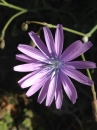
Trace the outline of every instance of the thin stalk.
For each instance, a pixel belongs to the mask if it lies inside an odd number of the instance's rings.
[[[26,9],[22,8],[8,3],[6,2],[2,3],[1,1],[0,4],[0,5],[4,6],[15,9],[20,11],[24,11],[28,9]]]
[[[50,24],[43,22],[32,21],[28,21],[25,23],[29,23],[27,24],[33,23],[42,25],[47,26],[50,28],[56,28],[58,26]],[[63,27],[63,30],[76,34],[82,36],[86,36],[86,34],[80,32],[69,28]]]
[[[4,27],[2,31],[3,36],[4,35],[7,28],[14,18],[15,18],[22,14],[27,12],[27,9],[26,11],[22,11],[15,14],[8,20]]]
[[[91,89],[93,95],[93,99],[96,100],[96,93],[94,85],[93,86],[92,84]],[[90,79],[92,80],[92,79],[89,69],[86,69],[87,74]],[[81,55],[83,61],[86,61],[84,54]]]
[[[97,29],[97,25],[95,25],[92,29],[88,34],[88,35],[92,36],[92,35]]]
[[[4,0],[0,0],[4,3],[8,3]]]

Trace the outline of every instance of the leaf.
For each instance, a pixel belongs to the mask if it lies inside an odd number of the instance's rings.
[[[0,130],[8,130],[8,128],[6,124],[2,121],[0,121]]]

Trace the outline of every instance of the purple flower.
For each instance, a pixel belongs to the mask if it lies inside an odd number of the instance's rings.
[[[28,97],[32,95],[38,91],[40,89],[41,89],[38,97],[38,102],[41,104],[44,100],[46,97],[46,106],[50,106],[53,100],[55,99],[56,109],[60,109],[62,105],[63,96],[62,91],[62,85],[68,97],[72,102],[74,104],[76,101],[77,97],[77,93],[75,88],[73,84],[70,79],[71,78],[83,84],[91,86],[93,85],[93,81],[91,80],[86,76],[77,70],[76,69],[96,68],[96,64],[92,62],[88,61],[71,61],[73,60],[85,52],[90,48],[92,47],[92,43],[88,42],[84,44],[79,40],[73,43],[62,53],[63,44],[64,40],[64,36],[62,28],[62,25],[58,24],[57,27],[55,35],[55,40],[54,40],[51,32],[48,27],[43,27],[44,34],[47,47],[45,45],[42,41],[33,31],[29,32],[29,35],[33,41],[39,49],[39,50],[30,46],[22,44],[19,44],[18,49],[20,51],[25,54],[17,54],[15,58],[21,61],[26,62],[26,64],[15,66],[14,69],[15,71],[24,72],[30,72],[29,74],[24,77],[20,80],[18,82],[21,87],[24,88],[30,87],[26,94]]]

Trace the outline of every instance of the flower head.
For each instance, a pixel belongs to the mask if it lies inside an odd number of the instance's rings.
[[[88,42],[84,44],[79,40],[73,43],[62,53],[63,44],[64,40],[64,36],[63,32],[62,25],[58,24],[57,27],[55,35],[55,39],[54,40],[51,32],[48,27],[43,27],[44,34],[46,43],[46,47],[45,45],[39,37],[33,32],[29,32],[29,35],[38,48],[38,49],[32,47],[27,45],[21,44],[19,44],[18,49],[20,51],[25,54],[17,54],[15,58],[21,61],[26,62],[25,64],[16,66],[14,68],[15,71],[24,72],[30,72],[29,74],[24,77],[20,80],[18,82],[22,88],[25,88],[30,87],[26,94],[28,96],[30,96],[37,92],[40,88],[41,89],[38,97],[38,102],[41,104],[44,100],[46,97],[46,106],[50,106],[53,100],[55,99],[56,108],[59,109],[60,107],[61,109],[63,96],[62,91],[62,86],[68,97],[72,102],[73,103],[75,103],[77,98],[77,93],[75,88],[73,84],[70,79],[71,78],[83,84],[91,86],[93,85],[93,81],[91,80],[86,76],[77,70],[75,69],[80,69],[95,68],[96,64],[92,62],[88,61],[71,61],[73,60],[85,52],[90,48],[92,47],[92,43]]]

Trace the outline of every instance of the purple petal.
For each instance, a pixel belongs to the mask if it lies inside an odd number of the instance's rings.
[[[37,82],[34,84],[32,86],[27,92],[26,94],[28,97],[34,94],[45,84],[49,77],[44,77],[41,81]]]
[[[68,79],[68,75],[67,77],[61,70],[61,74],[60,75],[63,86],[64,89],[68,97],[72,102],[74,104],[76,101],[77,97],[77,93],[75,88],[73,84],[69,78]]]
[[[48,80],[42,88],[39,94],[38,98],[38,102],[41,104],[44,100],[47,94],[49,85],[50,80]]]
[[[21,44],[19,44],[18,49],[19,50],[28,56],[37,60],[43,61],[47,60],[46,56],[44,55],[38,50],[37,49],[27,45]]]
[[[80,72],[75,69],[74,69],[67,67],[63,67],[66,69],[63,70],[65,74],[79,82],[86,85],[92,86],[94,82],[91,80],[86,76]]]
[[[37,71],[33,71],[35,72],[32,72],[28,74],[18,81],[19,85],[23,88],[27,88],[26,87],[22,87],[21,84],[29,78],[31,77],[37,73]],[[28,87],[29,87],[29,86],[28,85]]]
[[[21,83],[21,87],[24,87],[22,88],[30,86],[36,83],[41,82],[44,78],[49,76],[51,72],[51,70],[49,70],[49,71],[45,69],[46,70],[41,71],[43,70],[39,70],[38,73],[37,73],[31,77],[28,78],[28,79]]]
[[[37,63],[31,63],[20,65],[14,67],[14,71],[25,72],[27,72],[34,71],[39,69],[44,65],[40,63],[35,62]]]
[[[47,27],[45,27],[43,28],[45,39],[49,53],[55,55],[55,53],[54,40],[52,34],[49,28]]]
[[[60,55],[62,52],[63,47],[64,37],[62,26],[63,25],[58,24],[57,27],[55,35],[55,48],[57,56],[61,56]]]
[[[29,97],[36,93],[42,86],[44,84],[40,83],[42,84],[37,83],[32,86],[30,88],[27,92],[26,94],[28,98]]]
[[[90,48],[92,47],[92,43],[90,42],[88,42],[84,44],[80,41],[79,40],[75,42],[70,45],[63,53],[60,58],[62,59],[60,60],[68,61],[72,60],[76,58],[85,52]]]
[[[58,79],[58,83],[55,95],[55,98],[56,108],[59,109],[61,108],[63,99],[62,87],[60,79]]]
[[[39,37],[32,31],[28,33],[29,35],[32,40],[36,45],[45,55],[50,56],[50,55],[45,45]]]
[[[50,106],[54,98],[56,89],[57,87],[58,75],[54,73],[56,72],[53,72],[49,86],[46,100],[46,106]]]
[[[75,69],[83,69],[92,68],[96,68],[96,63],[88,61],[70,61],[72,62],[68,62],[65,64],[75,67]]]
[[[16,59],[21,61],[31,63],[32,62],[36,62],[37,60],[30,57],[26,55],[22,54],[17,54],[16,57]]]

